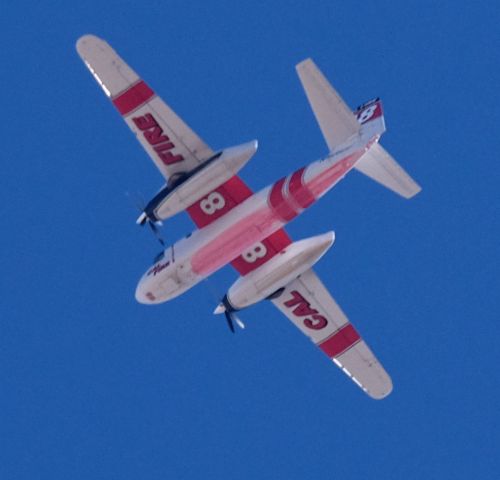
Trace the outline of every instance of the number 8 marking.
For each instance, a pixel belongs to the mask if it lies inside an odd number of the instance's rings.
[[[224,197],[218,192],[212,192],[204,199],[200,203],[200,207],[203,212],[208,215],[212,215],[218,210],[223,209],[226,203]]]
[[[253,247],[242,254],[243,259],[247,262],[249,263],[253,263],[257,261],[257,259],[262,258],[267,254],[267,250],[264,244],[260,242],[257,242]]]
[[[365,109],[364,111],[359,114],[358,121],[362,124],[368,121],[374,114],[376,110],[378,104],[374,104]]]

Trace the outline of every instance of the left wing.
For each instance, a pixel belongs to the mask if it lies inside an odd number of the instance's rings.
[[[77,50],[83,61],[105,93],[114,105],[165,178],[167,179],[180,172],[188,172],[213,155],[213,151],[138,75],[117,53],[107,42],[93,35],[84,35],[77,41]]]
[[[275,306],[280,310],[357,384],[371,397],[375,399],[382,399],[392,391],[392,381],[387,373],[355,329],[311,268],[288,285],[280,295],[271,299]]]
[[[177,173],[191,171],[214,154],[213,150],[159,97],[117,53],[107,42],[93,35],[84,35],[77,42],[77,51],[83,61],[105,93],[112,102],[167,181]],[[187,212],[198,227],[203,228],[224,215],[234,207],[254,194],[241,178],[234,176],[188,208]],[[264,264],[292,242],[282,228],[255,246],[256,250],[255,255],[242,255],[232,261],[232,266],[243,276]]]

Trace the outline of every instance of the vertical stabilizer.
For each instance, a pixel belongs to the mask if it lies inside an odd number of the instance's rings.
[[[361,106],[353,113],[361,127],[360,136],[366,140],[370,140],[376,137],[380,137],[386,130],[383,109],[382,103],[380,99],[377,98],[368,102],[367,102]]]
[[[306,59],[296,66],[297,72],[311,107],[330,151],[336,150],[334,149],[359,133],[361,127],[353,113],[311,59]]]

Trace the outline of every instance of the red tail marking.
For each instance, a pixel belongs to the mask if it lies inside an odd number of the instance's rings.
[[[340,329],[327,339],[318,345],[321,350],[330,358],[334,358],[345,352],[362,339],[358,333],[350,323],[348,323],[340,328]]]
[[[357,117],[359,124],[363,124],[369,121],[371,121],[383,115],[382,105],[380,100],[378,101],[366,106],[361,110],[357,111]]]
[[[139,82],[133,85],[112,99],[113,103],[120,113],[120,114],[124,116],[147,102],[151,98],[154,96],[154,92],[150,88],[144,81],[140,80]]]
[[[271,190],[269,197],[269,203],[275,214],[279,216],[283,220],[287,222],[291,220],[297,216],[297,213],[287,201],[283,193],[283,187],[285,182],[285,178],[282,178],[274,184]]]

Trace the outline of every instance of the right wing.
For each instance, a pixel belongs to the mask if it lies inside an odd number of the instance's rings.
[[[353,113],[311,59],[306,59],[296,66],[297,72],[311,107],[330,151],[334,151],[334,149],[359,133],[361,127]]]
[[[375,399],[382,399],[392,391],[392,381],[387,373],[326,289],[311,268],[291,283],[277,296],[271,299],[274,305],[280,310],[331,359],[339,367],[359,386],[370,396]]]
[[[164,102],[152,90],[121,58],[107,42],[93,35],[84,35],[77,41],[77,50],[80,56],[98,83],[113,103],[141,144],[166,179],[177,173],[190,171],[207,159],[214,153],[196,133]]]

